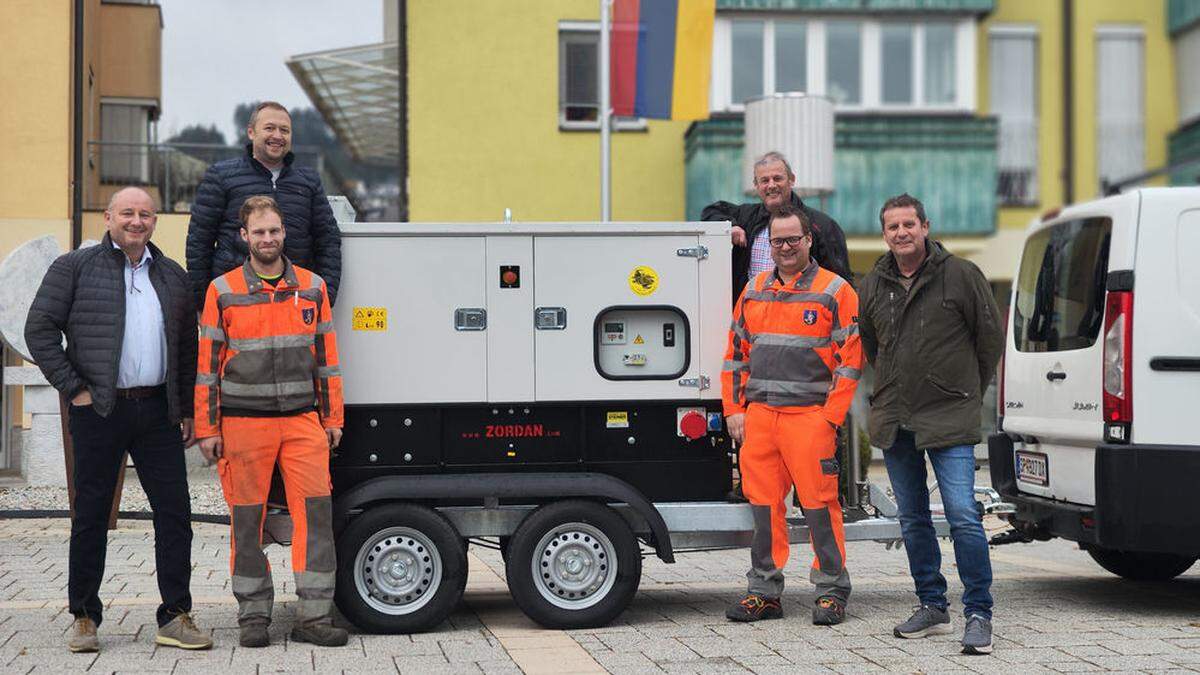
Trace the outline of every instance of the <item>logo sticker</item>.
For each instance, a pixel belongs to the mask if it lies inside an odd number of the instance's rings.
[[[806,325],[814,325],[817,320],[818,314],[816,310],[808,309],[803,311],[803,320]]]
[[[627,412],[620,412],[610,411],[606,413],[606,428],[612,429],[615,428],[629,428],[629,416]]]
[[[648,296],[653,294],[659,286],[660,278],[657,272],[653,269],[647,266],[638,266],[633,269],[628,278],[629,287],[636,294],[642,296]]]
[[[303,322],[307,325],[311,325],[313,323],[315,316],[315,308],[306,308],[302,310],[302,318]]]

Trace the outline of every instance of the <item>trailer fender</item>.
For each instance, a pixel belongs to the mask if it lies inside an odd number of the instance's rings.
[[[659,558],[668,563],[674,562],[673,547],[665,521],[657,509],[640,491],[620,479],[601,473],[576,472],[572,473],[493,473],[393,476],[383,476],[368,480],[336,497],[334,507],[334,530],[340,532],[345,526],[351,512],[371,503],[405,500],[463,500],[478,499],[487,502],[518,499],[588,497],[626,504],[645,520],[650,529],[651,541]]]

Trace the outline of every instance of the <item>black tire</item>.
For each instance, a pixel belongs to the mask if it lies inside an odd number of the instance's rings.
[[[1093,547],[1089,547],[1088,552],[1099,565],[1108,571],[1125,579],[1140,581],[1164,581],[1172,579],[1186,572],[1196,561],[1195,557],[1165,553],[1122,551]]]
[[[335,603],[344,616],[362,630],[374,633],[409,633],[427,630],[441,624],[457,606],[463,594],[467,576],[466,544],[448,520],[430,508],[411,504],[389,504],[372,508],[350,521],[338,539],[338,565]],[[380,563],[393,566],[385,570]]]
[[[625,609],[637,591],[641,575],[641,555],[637,540],[626,521],[610,507],[588,501],[572,500],[553,503],[539,508],[524,519],[508,542],[506,572],[509,589],[517,605],[534,621],[548,628],[563,629],[591,628],[606,625]],[[536,563],[540,574],[533,573]]]

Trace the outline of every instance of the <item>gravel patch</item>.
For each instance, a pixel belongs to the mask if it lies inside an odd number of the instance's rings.
[[[0,511],[15,510],[68,510],[68,490],[64,487],[23,487],[0,487]],[[193,514],[228,516],[228,511],[214,466],[197,466],[188,470],[189,490]],[[127,471],[120,506],[120,511],[150,512],[149,502],[137,478],[136,471],[130,467]]]

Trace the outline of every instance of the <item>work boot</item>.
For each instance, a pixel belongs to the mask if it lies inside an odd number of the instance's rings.
[[[71,652],[78,653],[92,653],[100,651],[96,624],[92,619],[85,617],[77,617],[73,623],[68,641],[68,647]]]
[[[344,629],[333,626],[331,622],[327,620],[326,621],[298,624],[293,627],[289,638],[294,641],[309,643],[320,646],[332,647],[345,646],[348,641],[348,632]]]
[[[732,621],[745,622],[750,622],[767,619],[780,619],[783,615],[779,598],[771,598],[753,593],[749,593],[740,600],[726,609],[726,617]]]
[[[970,615],[967,620],[962,641],[962,653],[969,655],[986,655],[992,652],[992,622],[978,615]]]
[[[240,646],[248,648],[261,648],[269,646],[268,624],[256,622],[252,622],[240,626],[240,631],[239,642]]]
[[[909,639],[926,637],[932,635],[939,635],[951,633],[952,629],[948,612],[943,608],[939,608],[927,605],[922,605],[917,608],[909,619],[895,627],[893,632],[895,637]]]
[[[199,630],[188,613],[184,612],[177,615],[167,624],[159,628],[156,634],[155,642],[160,645],[175,647],[190,650],[202,650],[211,648],[213,644],[211,637]]]
[[[827,626],[839,624],[843,622],[845,618],[845,607],[843,603],[837,599],[832,597],[822,597],[817,600],[812,612],[812,623],[815,625],[823,625]]]

